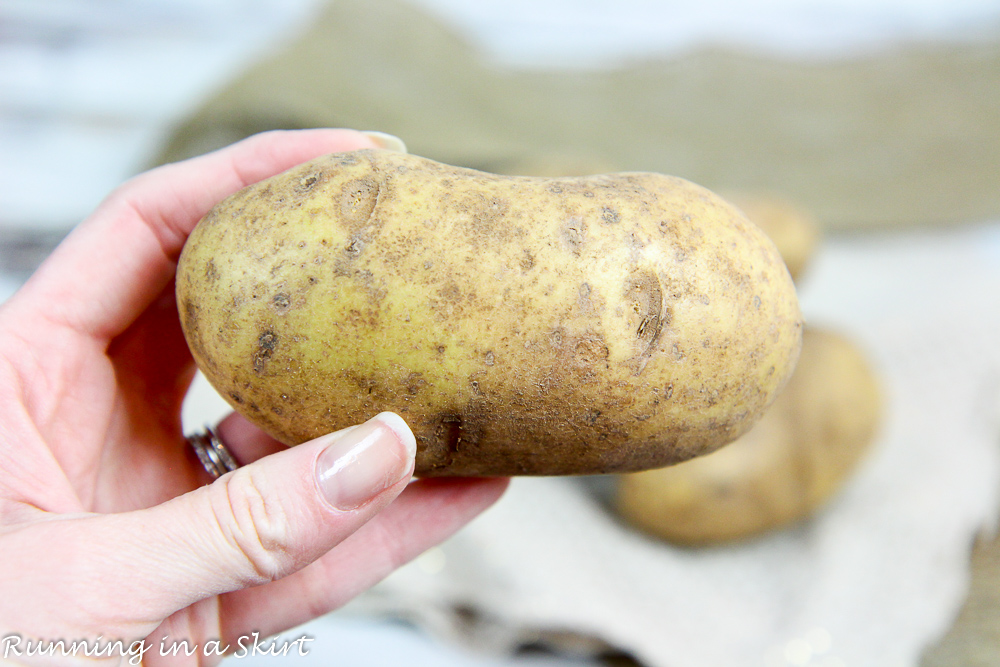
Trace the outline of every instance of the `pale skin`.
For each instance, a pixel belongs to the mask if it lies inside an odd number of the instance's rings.
[[[254,632],[270,636],[335,609],[429,547],[448,537],[501,496],[506,480],[412,480],[412,436],[399,419],[368,423],[375,452],[364,477],[381,480],[372,493],[359,495],[358,477],[332,482],[334,496],[351,502],[332,502],[317,472],[324,451],[348,436],[339,434],[287,449],[235,414],[228,417],[216,429],[243,467],[214,482],[185,445],[179,409],[196,370],[180,330],[173,291],[176,260],[189,232],[210,207],[236,190],[325,153],[378,146],[369,136],[346,129],[261,134],[212,154],[152,170],[129,181],[111,195],[54,252],[18,293],[0,307],[0,574],[0,638],[14,633],[45,640],[92,638],[138,640],[158,648],[164,638],[200,646],[214,639],[230,645]],[[162,657],[150,649],[142,664],[215,664],[218,656]]]

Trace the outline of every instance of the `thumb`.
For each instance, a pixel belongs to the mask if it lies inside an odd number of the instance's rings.
[[[129,578],[147,591],[149,610],[164,617],[203,598],[278,579],[307,565],[340,543],[385,507],[404,489],[413,472],[416,440],[402,418],[392,413],[383,413],[365,423],[314,440],[264,458],[227,474],[209,485],[155,507],[108,517],[122,524],[116,527],[117,534],[135,535],[143,553],[129,561],[136,570]]]

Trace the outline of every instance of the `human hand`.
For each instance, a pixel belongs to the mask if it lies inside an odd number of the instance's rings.
[[[0,585],[0,638],[16,633],[26,640],[144,641],[149,645],[186,640],[195,648],[216,639],[235,648],[239,636],[275,634],[338,607],[432,545],[440,542],[497,499],[505,486],[504,480],[422,480],[410,484],[415,441],[402,420],[391,414],[293,448],[285,448],[237,415],[230,415],[215,429],[243,467],[213,482],[184,442],[179,409],[196,370],[178,323],[173,282],[176,261],[188,233],[210,207],[236,190],[324,153],[377,146],[368,135],[343,129],[265,133],[211,154],[146,172],[119,188],[59,246],[22,288],[0,308]],[[163,657],[149,649],[142,664],[212,664],[218,657]]]

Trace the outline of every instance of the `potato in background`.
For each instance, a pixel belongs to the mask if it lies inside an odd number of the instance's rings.
[[[819,226],[813,216],[784,197],[776,194],[759,192],[728,192],[721,195],[741,210],[750,220],[761,228],[774,242],[783,258],[790,273],[795,281],[799,281],[807,265],[815,253],[820,240]]]
[[[667,468],[619,476],[614,504],[618,512],[631,524],[651,534],[673,542],[694,545],[717,543],[756,535],[807,517],[838,491],[864,457],[874,438],[880,414],[880,397],[875,375],[860,349],[840,334],[806,327],[800,359],[790,381],[760,421],[740,439],[711,454]]]

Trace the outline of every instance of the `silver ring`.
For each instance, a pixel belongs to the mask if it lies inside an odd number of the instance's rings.
[[[235,459],[211,428],[206,427],[203,432],[194,434],[185,438],[194,451],[207,473],[216,479],[229,472],[236,470],[239,466]]]

